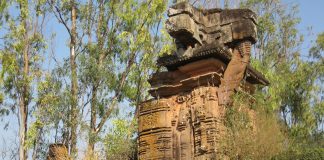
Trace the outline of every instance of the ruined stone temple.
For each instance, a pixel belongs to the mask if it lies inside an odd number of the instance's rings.
[[[166,25],[168,32],[175,40],[177,51],[173,54],[160,57],[157,62],[159,66],[165,67],[167,71],[154,73],[149,81],[151,85],[149,92],[154,98],[142,103],[139,109],[139,128],[138,153],[139,159],[147,160],[148,159],[195,159],[199,160],[214,159],[219,159],[220,145],[223,137],[221,136],[225,134],[224,117],[227,107],[231,107],[231,96],[238,91],[250,94],[254,92],[256,84],[266,85],[270,84],[261,74],[249,65],[251,45],[256,42],[256,15],[251,10],[245,9],[198,9],[185,2],[175,4],[169,10]]]

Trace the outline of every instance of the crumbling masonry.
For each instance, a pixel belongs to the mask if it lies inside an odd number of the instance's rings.
[[[139,146],[138,153],[139,159],[186,159],[184,160],[195,159],[201,160],[210,159],[219,159],[222,136],[225,132],[223,121],[224,115],[227,107],[231,106],[231,97],[236,91],[240,90],[252,94],[254,91],[254,84],[268,85],[269,82],[258,72],[249,66],[250,54],[251,45],[256,42],[256,16],[251,10],[245,9],[212,9],[206,10],[202,9],[198,9],[185,2],[174,5],[168,11],[169,18],[166,23],[169,34],[174,38],[177,46],[177,50],[174,54],[161,57],[158,60],[158,65],[166,67],[168,71],[155,73],[149,81],[151,85],[150,94],[154,97],[153,99],[142,103],[139,109]]]

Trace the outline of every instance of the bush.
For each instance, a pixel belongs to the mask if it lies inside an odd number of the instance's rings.
[[[267,111],[264,103],[261,103],[256,100],[252,103],[251,98],[246,95],[242,94],[238,94],[233,97],[234,98],[234,102],[232,106],[228,106],[225,117],[225,125],[227,129],[225,138],[224,147],[224,155],[229,159],[270,159],[274,156],[282,152],[284,145],[285,137],[282,131],[282,128],[278,122],[277,116],[272,112]]]
[[[303,148],[299,149],[296,150],[292,149],[291,149],[276,156],[271,159],[276,160],[323,160],[324,158],[324,148]]]

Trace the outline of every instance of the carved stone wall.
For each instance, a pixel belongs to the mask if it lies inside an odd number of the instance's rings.
[[[211,159],[216,156],[218,149],[217,145],[221,138],[221,133],[224,133],[224,127],[222,122],[222,118],[226,109],[218,104],[217,94],[218,87],[212,86],[206,87],[202,86],[196,88],[192,91],[169,97],[154,100],[143,103],[140,109],[139,126],[139,159],[191,159],[194,157],[205,159]]]

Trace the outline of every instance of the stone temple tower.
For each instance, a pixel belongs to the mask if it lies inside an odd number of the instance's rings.
[[[251,94],[255,91],[254,84],[268,85],[269,83],[263,76],[249,65],[250,55],[250,48],[256,41],[256,16],[251,10],[245,9],[198,9],[185,2],[181,2],[176,4],[169,9],[168,14],[169,18],[166,23],[167,30],[171,36],[175,39],[177,50],[174,54],[161,57],[158,60],[158,65],[166,67],[168,71],[155,73],[149,81],[151,85],[150,93],[154,98],[148,101],[142,103],[139,109],[139,129],[138,152],[139,159],[173,159],[178,160],[183,159],[187,160],[194,159],[200,160],[213,159],[219,159],[220,144],[225,131],[223,120],[227,108],[231,106],[231,96],[238,91],[242,91]]]

